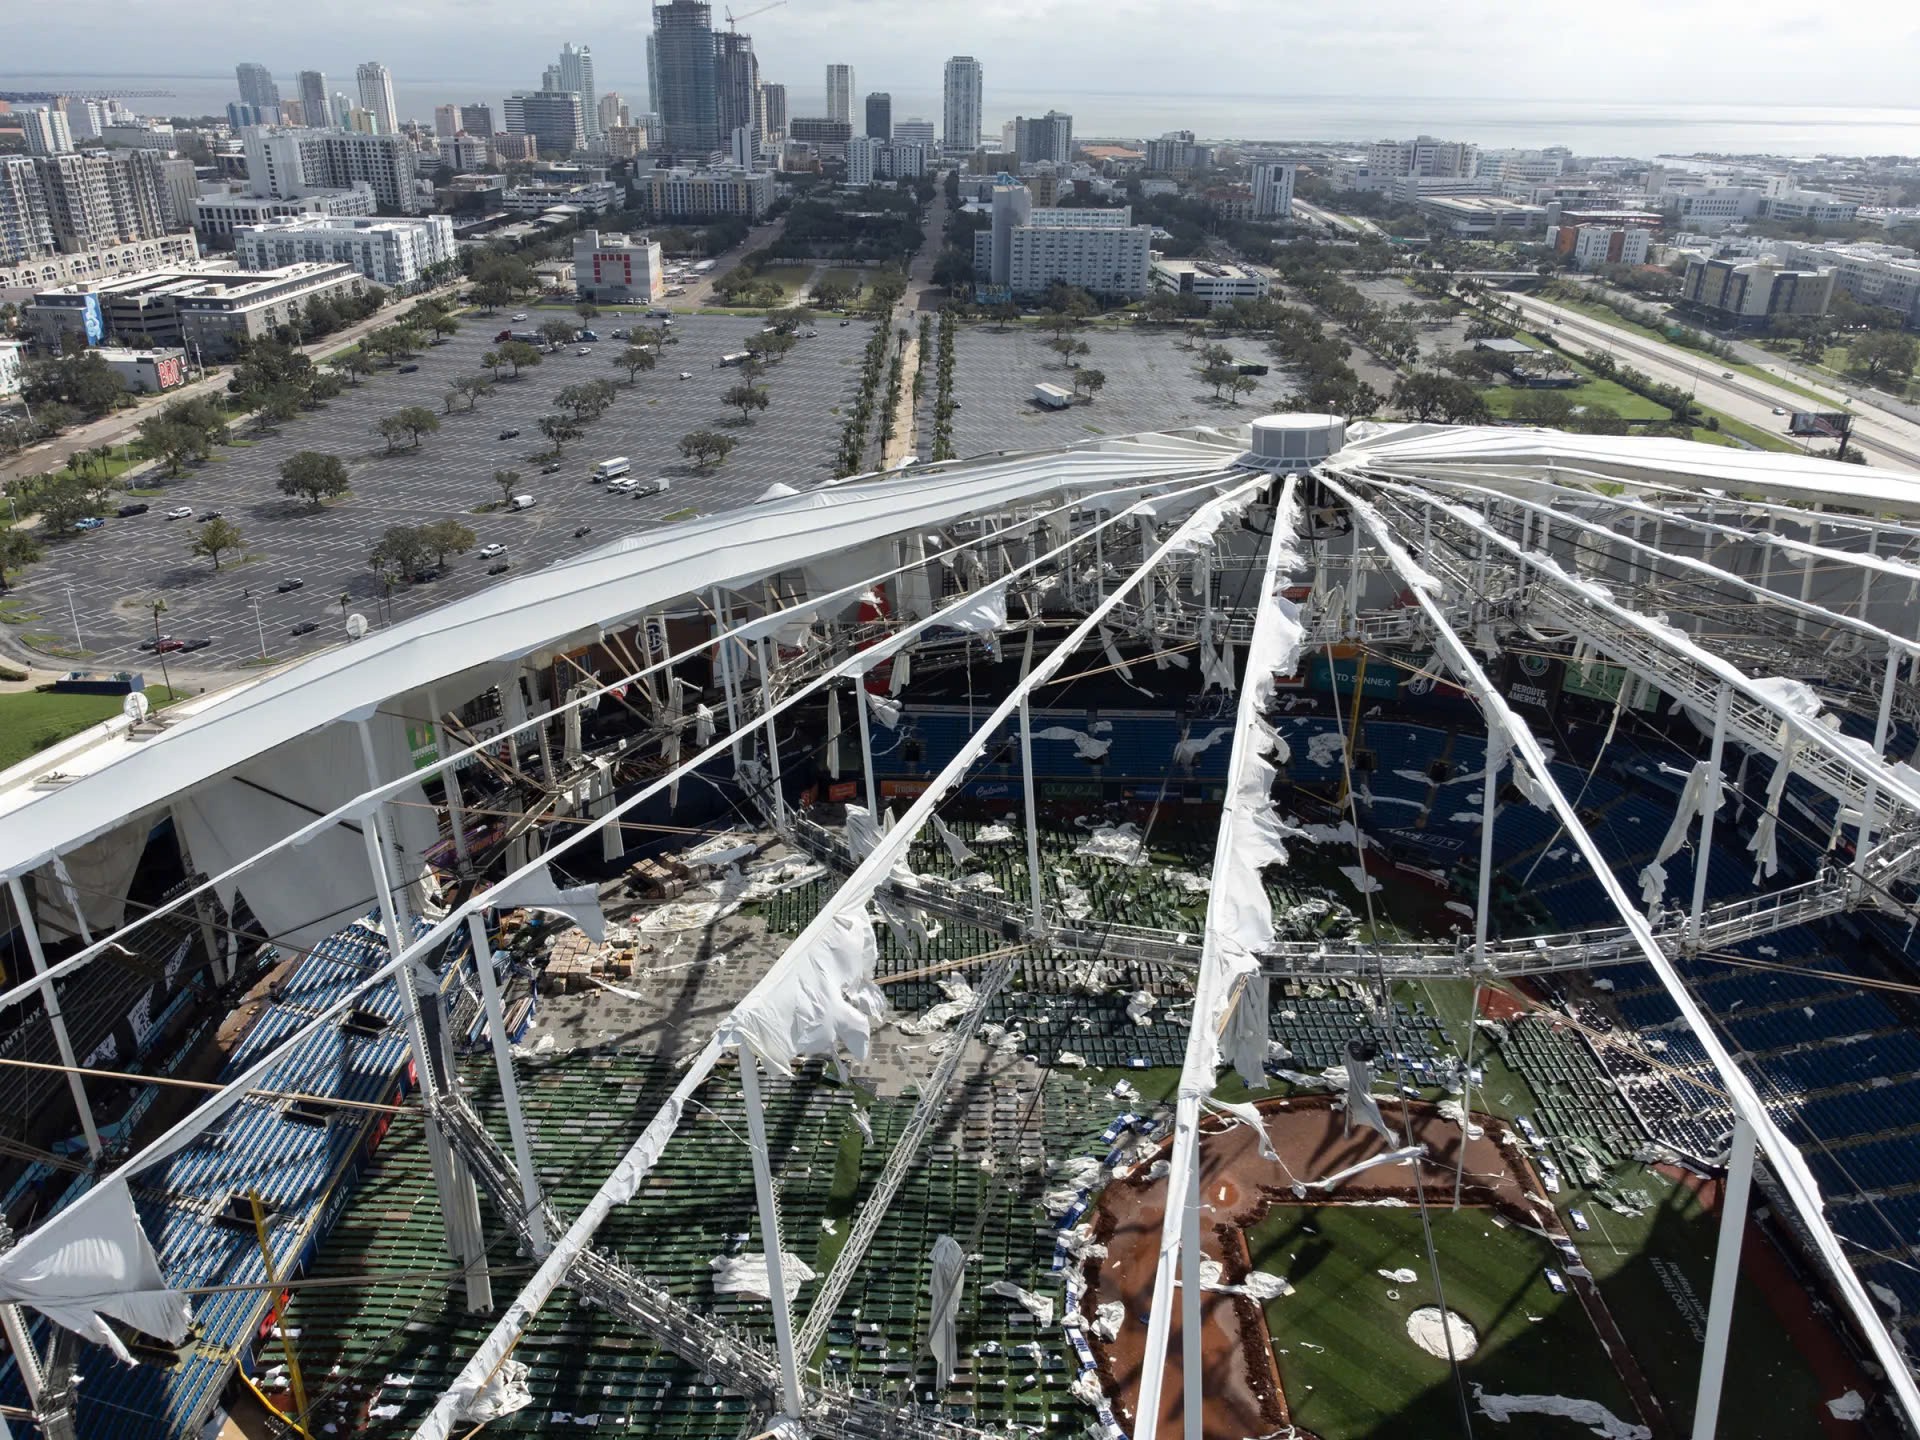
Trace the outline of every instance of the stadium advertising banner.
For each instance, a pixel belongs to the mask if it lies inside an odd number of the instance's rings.
[[[1466,842],[1460,837],[1443,832],[1404,827],[1369,832],[1389,842],[1436,857],[1450,860],[1459,856],[1466,849]]]
[[[83,329],[87,345],[94,346],[101,344],[105,337],[106,329],[100,295],[93,293],[89,293],[83,297],[82,312]]]
[[[1566,667],[1564,658],[1533,652],[1515,654],[1510,652],[1505,657],[1501,691],[1509,702],[1517,706],[1551,712],[1556,708],[1564,680]]]
[[[1616,702],[1623,682],[1630,678],[1626,667],[1598,661],[1575,663],[1570,661],[1564,667],[1563,693],[1611,704]],[[1658,710],[1662,696],[1657,687],[1646,686],[1636,704],[1633,699],[1634,693],[1630,691],[1631,707],[1649,714]]]

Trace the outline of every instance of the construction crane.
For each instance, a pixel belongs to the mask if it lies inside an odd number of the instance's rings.
[[[737,33],[737,22],[750,19],[787,3],[789,0],[772,0],[772,3],[763,5],[736,17],[729,7],[726,14],[729,31]]]

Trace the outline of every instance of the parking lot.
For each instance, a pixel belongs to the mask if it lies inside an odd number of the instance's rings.
[[[1273,364],[1272,374],[1256,378],[1257,389],[1236,405],[1214,398],[1212,388],[1201,380],[1197,350],[1185,349],[1175,332],[1161,329],[1117,330],[1090,328],[1077,334],[1091,349],[1078,365],[1103,372],[1107,381],[1094,398],[1059,410],[1045,409],[1032,400],[1035,384],[1045,381],[1071,391],[1075,375],[1049,347],[1051,333],[1029,325],[1000,330],[990,324],[962,325],[955,338],[953,449],[960,458],[997,450],[1053,447],[1086,442],[1099,437],[1200,425],[1236,426],[1271,411],[1290,386],[1287,375],[1256,339],[1236,340],[1228,347],[1248,359]],[[920,409],[919,454],[925,460],[931,453],[935,385],[931,361]]]
[[[146,513],[53,543],[10,593],[13,630],[72,647],[69,590],[89,668],[158,667],[137,646],[155,630],[151,600],[165,601],[160,630],[177,638],[208,637],[212,645],[169,663],[206,671],[235,670],[266,652],[276,660],[341,639],[345,614],[358,611],[375,625],[414,614],[490,584],[489,561],[473,553],[453,558],[441,579],[388,590],[368,565],[368,553],[387,527],[455,517],[475,531],[480,545],[501,544],[514,574],[567,558],[690,509],[706,513],[747,503],[776,481],[803,487],[830,476],[843,409],[855,392],[869,325],[826,319],[764,376],[772,404],[747,424],[719,399],[741,377],[717,359],[739,349],[761,320],[712,316],[679,317],[659,365],[630,385],[612,362],[623,346],[610,332],[635,321],[607,311],[593,323],[602,339],[583,357],[570,346],[497,386],[470,411],[441,412],[450,381],[475,374],[508,317],[464,316],[460,334],[415,357],[413,374],[385,368],[320,409],[265,434],[237,426],[235,444],[165,485]],[[540,474],[546,444],[536,425],[562,387],[592,379],[614,379],[619,397],[565,452],[558,474]],[[347,463],[352,495],[317,511],[278,492],[279,465],[300,449],[336,454]],[[199,516],[216,509],[245,536],[245,556],[224,556],[220,571],[187,553]],[[380,418],[410,404],[431,408],[443,427],[413,448],[390,453],[373,428]],[[669,479],[668,493],[640,497],[611,495],[588,478],[597,460],[630,456],[635,477]],[[677,453],[680,437],[699,428],[718,430],[739,442],[731,456],[711,474],[699,475]],[[524,513],[473,512],[502,498],[493,474],[504,467],[522,472],[516,489],[537,499]],[[191,505],[197,518],[168,521],[167,510]],[[288,633],[303,620],[319,622],[304,638]],[[287,594],[276,588],[291,575],[305,583]]]

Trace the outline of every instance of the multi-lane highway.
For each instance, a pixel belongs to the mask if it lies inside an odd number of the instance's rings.
[[[1703,405],[1777,435],[1786,430],[1786,412],[1811,409],[1852,410],[1856,416],[1852,437],[1871,462],[1920,471],[1920,425],[1876,408],[1850,402],[1845,393],[1829,386],[1806,384],[1806,388],[1829,397],[1818,405],[1800,391],[1729,368],[1716,357],[1680,349],[1597,319],[1582,312],[1517,293],[1503,296],[1540,329],[1553,334],[1575,354],[1607,353],[1662,382],[1692,391]]]

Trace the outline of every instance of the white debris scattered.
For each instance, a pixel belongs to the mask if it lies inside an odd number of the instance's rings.
[[[1062,1050],[1056,1054],[1055,1063],[1060,1066],[1068,1068],[1083,1068],[1089,1063],[1085,1057],[1075,1052]]]
[[[1148,992],[1138,990],[1129,998],[1126,1008],[1127,1017],[1137,1026],[1144,1027],[1152,1025],[1151,1012],[1157,1004],[1156,998]]]
[[[1081,1373],[1072,1383],[1069,1388],[1071,1394],[1085,1405],[1096,1408],[1104,1402],[1104,1396],[1099,1384],[1097,1372],[1090,1369]]]
[[[741,902],[737,897],[722,901],[674,901],[659,905],[641,915],[637,923],[640,930],[649,934],[707,928],[739,910]]]
[[[1140,1099],[1140,1092],[1128,1081],[1122,1079],[1114,1084],[1109,1093],[1112,1098],[1123,1103],[1136,1101]]]
[[[744,1294],[765,1300],[770,1298],[770,1283],[765,1255],[758,1250],[733,1256],[717,1256],[710,1260],[715,1294]],[[789,1302],[796,1298],[803,1284],[816,1277],[816,1272],[797,1255],[782,1249],[783,1286]]]
[[[1571,1399],[1566,1397],[1517,1395],[1495,1396],[1486,1394],[1483,1386],[1475,1383],[1475,1400],[1481,1412],[1497,1423],[1504,1424],[1516,1416],[1538,1414],[1558,1416],[1586,1426],[1604,1440],[1652,1440],[1649,1428],[1623,1421],[1597,1402]]]
[[[1016,835],[1009,825],[995,822],[980,829],[974,837],[974,843],[979,845],[1012,843]]]
[[[1444,908],[1469,918],[1473,918],[1476,913],[1474,907],[1459,901],[1447,901]]]
[[[1041,1326],[1051,1326],[1054,1315],[1054,1301],[1050,1298],[1038,1296],[1006,1280],[995,1280],[985,1287],[989,1293],[1012,1300],[1028,1311]]]
[[[1411,1284],[1416,1283],[1418,1278],[1416,1272],[1405,1267],[1393,1270],[1379,1269],[1376,1273],[1389,1280],[1399,1284]]]
[[[1358,892],[1365,894],[1378,892],[1383,888],[1379,880],[1369,874],[1357,865],[1341,865],[1338,870]]]
[[[1125,1304],[1119,1301],[1112,1301],[1098,1305],[1095,1318],[1090,1328],[1095,1337],[1107,1341],[1115,1340],[1125,1319]]]
[[[1452,1311],[1443,1312],[1433,1306],[1422,1306],[1411,1312],[1406,1321],[1406,1331],[1410,1340],[1425,1353],[1444,1359],[1463,1360],[1474,1353],[1478,1344],[1477,1335],[1470,1323]]]
[[[1264,1303],[1269,1300],[1294,1294],[1294,1287],[1283,1277],[1260,1271],[1250,1271],[1238,1286],[1229,1288],[1253,1300]]]
[[[933,1005],[919,1017],[896,1021],[896,1027],[903,1032],[912,1035],[928,1034],[941,1030],[969,1012],[976,1003],[976,994],[968,981],[958,977],[943,977],[938,983],[946,999]]]
[[[1855,1390],[1849,1390],[1842,1395],[1825,1403],[1830,1413],[1836,1419],[1844,1421],[1857,1421],[1863,1419],[1867,1408],[1863,1397]]]
[[[1308,753],[1310,762],[1314,767],[1324,769],[1334,768],[1343,764],[1345,749],[1341,735],[1334,731],[1322,731],[1309,736]]]
[[[835,1222],[830,1218],[823,1217],[820,1221],[823,1233],[830,1235],[836,1234],[837,1230]]]
[[[1130,822],[1124,822],[1118,826],[1102,825],[1096,827],[1088,838],[1075,847],[1075,854],[1088,858],[1129,866],[1144,866],[1147,862],[1147,854],[1139,828]]]

